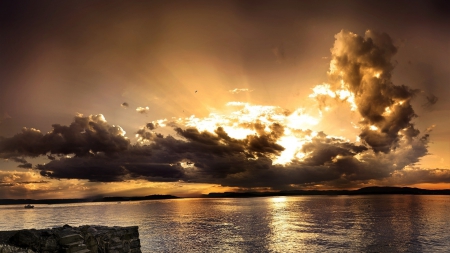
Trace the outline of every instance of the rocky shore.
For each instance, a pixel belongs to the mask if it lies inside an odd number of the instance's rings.
[[[13,231],[0,231],[0,253],[57,253],[61,252],[70,253],[141,253],[138,226],[122,227],[118,227],[94,226],[86,225],[78,227],[72,227],[66,224],[62,227],[36,230],[32,229]]]

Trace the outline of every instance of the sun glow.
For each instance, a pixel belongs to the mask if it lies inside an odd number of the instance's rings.
[[[249,136],[262,136],[279,145],[285,149],[280,152],[271,154],[273,164],[287,165],[293,162],[300,162],[309,157],[309,154],[303,150],[304,145],[313,141],[313,138],[317,136],[316,127],[323,127],[322,118],[325,112],[329,115],[337,113],[334,106],[339,106],[339,102],[343,102],[349,105],[351,111],[357,112],[358,108],[355,97],[355,93],[350,89],[350,85],[345,82],[347,77],[343,71],[336,73],[336,68],[334,60],[330,65],[330,70],[329,74],[333,74],[338,78],[338,82],[333,84],[325,83],[317,85],[313,88],[309,98],[313,98],[320,106],[314,112],[305,108],[298,108],[293,111],[289,111],[277,106],[253,105],[247,102],[233,101],[227,103],[226,106],[233,109],[231,112],[225,113],[214,112],[203,118],[199,118],[194,115],[186,118],[180,118],[173,121],[175,123],[166,123],[170,126],[174,125],[195,128],[201,132],[205,131],[215,135],[219,127],[223,129],[227,134],[231,138],[239,140],[248,140]],[[395,106],[401,106],[405,101],[396,101],[393,105],[386,107],[382,115],[386,117],[391,115],[395,110]],[[363,70],[371,77],[380,78],[383,73],[377,70],[371,69]],[[335,141],[350,142],[347,138],[329,135],[325,138]],[[367,128],[374,132],[379,130],[378,126],[372,125]],[[351,123],[356,130],[366,126]],[[356,142],[361,142],[361,138],[357,135]],[[336,162],[341,158],[335,157]],[[166,122],[161,122],[161,125]]]
[[[289,163],[293,160],[296,159],[300,159],[306,156],[305,155],[305,154],[300,151],[302,147],[306,141],[293,135],[289,135],[291,136],[285,136],[281,137],[277,143],[284,147],[286,149],[272,162],[275,164],[285,164]]]
[[[340,88],[333,91],[330,85],[330,84],[323,83],[325,84],[316,85],[313,89],[313,93],[308,96],[311,98],[316,98],[322,96],[338,99],[342,101],[347,101],[350,105],[352,111],[356,111],[357,110],[357,106],[355,102],[355,98],[353,93],[344,86],[346,86],[343,80],[341,80],[341,86]]]
[[[220,126],[230,137],[239,140],[244,140],[253,135],[260,136],[264,135],[270,136],[276,144],[280,145],[285,149],[277,155],[273,155],[273,163],[283,165],[296,161],[301,161],[308,155],[301,151],[304,144],[312,141],[312,138],[317,135],[316,131],[310,130],[320,123],[321,119],[320,113],[316,112],[317,115],[308,114],[305,108],[299,108],[292,112],[286,110],[276,106],[253,105],[248,103],[240,102],[230,102],[226,105],[237,109],[229,113],[223,114],[215,112],[204,118],[199,118],[194,115],[186,118],[180,118],[176,119],[171,123],[164,120],[154,121],[154,124],[158,123],[159,127],[176,125],[195,128],[201,132],[205,131],[214,134]]]
[[[255,134],[253,130],[239,127],[237,125],[233,125],[233,126],[230,127],[230,126],[223,127],[225,131],[226,132],[227,132],[230,137],[237,139],[244,139],[249,135]]]
[[[298,109],[295,111],[290,115],[286,118],[287,123],[286,121],[288,127],[294,129],[300,129],[303,127],[313,126],[318,124],[320,120],[316,118],[305,113],[304,114],[304,109]]]

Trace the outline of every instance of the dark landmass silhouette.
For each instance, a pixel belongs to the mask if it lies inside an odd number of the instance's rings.
[[[92,201],[94,202],[112,202],[131,201],[151,200],[166,199],[174,199],[181,198],[176,196],[170,195],[148,195],[150,196],[138,197],[140,196],[132,197],[104,197],[100,199],[96,199]]]
[[[233,192],[211,193],[202,195],[203,198],[241,198],[260,197],[281,196],[326,195],[385,195],[392,194],[415,195],[450,195],[450,189],[440,190],[431,190],[407,187],[367,187],[356,190],[296,190],[272,192]],[[61,204],[72,203],[95,202],[118,202],[135,201],[150,200],[173,199],[177,199],[181,197],[170,195],[150,195],[146,196],[122,197],[107,197],[97,198],[75,199],[0,199],[0,205],[27,204]]]
[[[86,199],[0,199],[0,205],[5,205],[24,204],[60,204],[73,203],[77,203],[86,202]]]
[[[94,202],[116,202],[135,201],[148,200],[171,199],[175,199],[180,197],[169,195],[150,195],[148,196],[124,197],[109,197],[82,199],[0,199],[0,205],[26,204],[62,204],[73,203]]]
[[[279,196],[289,196],[312,195],[370,195],[393,194],[416,195],[450,195],[450,189],[442,190],[430,190],[417,188],[405,187],[383,187],[376,186],[372,187],[367,187],[356,190],[292,190],[288,191],[268,192],[233,192],[215,193],[211,193],[202,196],[206,197],[213,198],[239,198],[256,197]]]

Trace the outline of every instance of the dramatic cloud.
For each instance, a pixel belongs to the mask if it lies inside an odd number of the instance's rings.
[[[267,187],[274,189],[284,189],[316,185],[335,187],[352,187],[376,181],[380,182],[401,175],[410,178],[416,178],[420,173],[406,170],[419,162],[420,158],[428,154],[429,133],[432,127],[420,134],[411,121],[416,116],[410,103],[416,91],[404,85],[398,86],[391,82],[392,65],[391,60],[397,49],[388,35],[368,31],[364,37],[345,31],[336,34],[336,41],[332,50],[329,75],[330,83],[315,86],[311,97],[319,102],[319,107],[311,111],[301,107],[291,111],[275,106],[253,105],[249,103],[235,102],[227,103],[236,110],[228,114],[213,113],[203,118],[192,117],[169,120],[158,120],[147,123],[135,132],[137,143],[131,144],[121,127],[108,124],[102,115],[77,116],[70,126],[53,125],[53,130],[43,135],[39,130],[25,128],[13,137],[0,139],[0,157],[13,159],[24,167],[32,166],[22,157],[47,156],[51,161],[35,166],[41,176],[49,178],[83,179],[95,182],[117,182],[129,180],[145,180],[157,182],[178,182],[210,183],[242,188]],[[322,110],[330,103],[329,99],[349,102],[350,110],[354,111],[362,118],[354,131],[361,141],[353,142],[343,137],[329,135],[318,128],[323,118]],[[429,172],[426,178],[432,181],[435,174],[446,174],[441,171]],[[150,108],[138,107],[137,112],[146,113]],[[237,93],[248,89],[236,89],[229,92]],[[164,131],[174,133],[162,135]]]
[[[62,155],[73,154],[76,156],[84,156],[101,152],[110,156],[127,149],[130,144],[129,140],[124,136],[125,132],[120,126],[108,125],[102,114],[85,117],[79,115],[75,117],[74,122],[68,126],[64,126],[57,124],[52,125],[52,130],[44,135],[42,132],[33,128],[23,128],[21,132],[9,138],[4,137],[0,138],[0,157],[18,159],[19,156],[37,157],[48,153]],[[18,161],[23,163],[24,161]]]
[[[322,131],[316,136],[312,138],[311,142],[304,144],[302,148],[303,152],[308,155],[304,160],[304,164],[317,166],[318,165],[324,165],[332,162],[339,158],[349,157],[353,157],[355,155],[367,150],[366,146],[359,145],[355,145],[336,138],[326,136]]]
[[[118,181],[135,178],[145,178],[152,181],[173,181],[182,180],[196,182],[209,182],[214,181],[218,178],[225,178],[229,175],[244,171],[252,167],[257,166],[258,160],[262,159],[268,154],[277,153],[283,149],[280,145],[274,144],[272,136],[250,136],[245,140],[238,140],[231,138],[221,129],[217,129],[217,133],[201,132],[191,128],[185,130],[178,128],[174,130],[184,139],[176,139],[170,136],[160,137],[153,135],[148,137],[152,142],[148,145],[139,145],[133,146],[116,157],[107,158],[102,155],[97,155],[90,157],[84,157],[64,158],[37,166],[42,175],[57,178],[76,178],[107,182]]]
[[[316,87],[314,96],[324,102],[324,97],[332,97],[347,101],[352,105],[352,109],[358,111],[362,118],[359,123],[362,130],[360,136],[363,141],[372,147],[374,151],[387,153],[398,147],[398,143],[402,137],[415,138],[419,133],[411,122],[416,115],[410,103],[412,97],[420,90],[414,90],[404,85],[394,85],[391,81],[391,74],[394,67],[390,61],[397,51],[391,38],[386,33],[378,33],[368,30],[364,37],[346,31],[342,31],[336,35],[336,41],[331,51],[332,55],[329,74],[330,83]]]
[[[283,164],[273,163],[287,149],[278,143],[283,139],[286,130],[278,123],[264,124],[260,122],[245,126],[256,132],[243,138],[233,138],[220,126],[213,131],[201,131],[192,127],[184,129],[175,126],[176,137],[168,136],[164,137],[145,128],[138,132],[147,145],[130,145],[129,148],[112,157],[108,157],[101,153],[85,157],[62,158],[37,167],[43,176],[54,178],[74,178],[105,182],[114,182],[132,179],[145,179],[151,181],[174,182],[180,180],[187,182],[208,183],[220,184],[225,186],[250,187],[269,187],[280,189],[311,184],[324,184],[332,186],[351,186],[371,180],[379,180],[390,176],[395,171],[402,170],[405,166],[416,163],[427,151],[428,135],[412,140],[404,140],[403,146],[387,154],[381,153],[377,154],[365,146],[352,143],[344,139],[328,136],[322,132],[317,133],[310,130],[297,131],[297,138],[305,141],[297,155],[290,162]]]
[[[302,132],[303,137],[311,138],[310,142],[302,146],[304,157],[283,165],[272,163],[284,148],[276,142],[282,137],[283,131],[279,125],[273,124],[268,127],[269,131],[265,131],[266,125],[256,124],[252,128],[260,134],[249,135],[244,139],[231,138],[221,127],[213,133],[206,131],[201,132],[194,128],[174,128],[179,138],[150,133],[147,138],[149,145],[132,145],[113,156],[97,153],[86,156],[65,157],[36,166],[43,176],[54,178],[72,178],[103,182],[114,182],[132,179],[145,179],[151,181],[159,181],[172,182],[180,180],[187,182],[214,183],[226,186],[251,187],[269,187],[280,189],[297,185],[317,183],[349,185],[354,182],[389,177],[393,171],[400,170],[405,166],[415,162],[426,153],[427,138],[415,140],[410,147],[397,150],[388,154],[374,154],[365,147],[319,133],[312,137],[313,131]]]

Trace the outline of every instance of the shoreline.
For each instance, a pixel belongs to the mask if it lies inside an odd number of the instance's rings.
[[[432,190],[408,187],[397,187],[376,186],[372,187],[367,187],[354,190],[297,190],[265,192],[213,192],[208,194],[204,194],[197,197],[181,197],[170,195],[154,195],[144,196],[122,197],[113,197],[74,199],[0,199],[0,205],[15,205],[38,204],[45,204],[49,205],[58,204],[88,203],[105,202],[127,202],[132,201],[155,200],[175,199],[196,198],[242,198],[265,197],[292,196],[348,196],[371,195],[450,195],[450,189]]]

